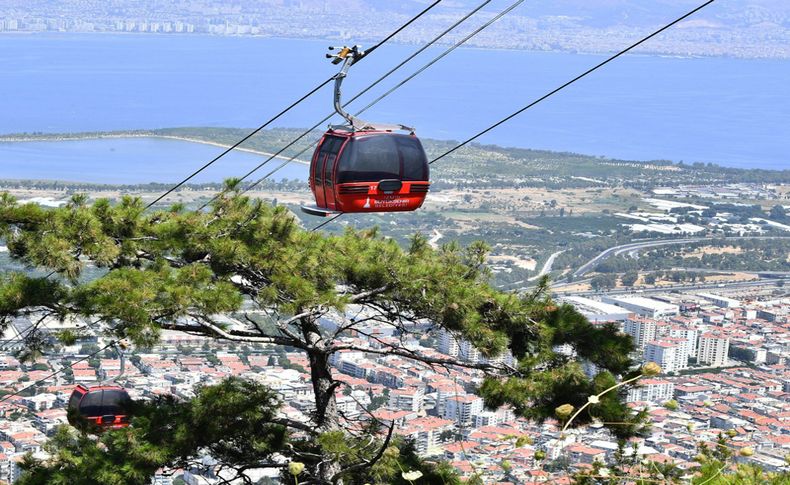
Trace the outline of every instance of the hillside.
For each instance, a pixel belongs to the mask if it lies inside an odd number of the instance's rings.
[[[778,236],[785,236],[781,229],[748,225],[751,218],[772,219],[771,210],[790,195],[790,171],[744,170],[708,165],[684,165],[661,161],[644,162],[601,158],[584,155],[492,146],[470,145],[432,165],[432,188],[423,209],[411,214],[383,214],[347,215],[324,229],[338,234],[347,225],[362,227],[380,226],[385,234],[404,243],[416,232],[422,232],[436,245],[456,240],[464,244],[481,239],[493,246],[491,262],[497,281],[503,284],[517,284],[535,276],[554,253],[562,252],[548,269],[558,276],[577,268],[607,248],[642,238],[677,237],[676,225],[665,223],[666,216],[689,228],[698,227],[700,236],[723,237],[730,231],[759,230]],[[116,186],[89,183],[57,183],[50,181],[7,181],[0,184],[21,198],[40,197],[64,200],[77,191],[114,199],[128,193],[152,200],[170,186],[162,183]],[[250,131],[241,129],[199,128],[177,128],[123,133],[93,133],[54,135],[15,135],[1,139],[38,139],[93,138],[125,136],[166,136],[230,145]],[[265,181],[249,194],[288,206],[310,228],[322,223],[320,219],[302,214],[298,206],[310,203],[311,195],[304,180],[292,180],[281,183]],[[181,202],[194,209],[211,199],[221,183],[189,184],[162,203]],[[264,152],[276,151],[302,131],[294,129],[266,130],[243,147]],[[720,207],[702,214],[683,212],[664,214],[666,204]],[[458,142],[423,139],[429,157],[439,156]],[[748,260],[728,254],[726,264],[738,269],[749,269]],[[285,154],[294,155],[308,147],[320,136],[318,132]],[[773,252],[778,245],[767,242],[752,250]],[[755,270],[785,268],[780,260],[769,268],[754,266]],[[665,254],[656,254],[654,260],[673,263]],[[614,260],[617,265],[631,269],[633,265]],[[299,158],[309,158],[310,149]],[[228,172],[227,177],[242,175]]]

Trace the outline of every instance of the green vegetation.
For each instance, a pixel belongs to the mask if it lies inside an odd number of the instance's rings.
[[[370,427],[359,440],[349,435],[335,399],[336,382],[329,361],[335,352],[353,351],[400,356],[413,361],[474,369],[484,376],[479,392],[489,407],[510,406],[517,415],[538,421],[553,417],[557,406],[580,406],[621,379],[631,377],[633,342],[613,325],[593,325],[570,305],[557,305],[550,298],[545,278],[532,292],[522,295],[499,292],[491,286],[486,263],[489,248],[479,241],[465,247],[453,242],[434,250],[421,235],[412,236],[406,249],[372,229],[327,236],[301,229],[290,211],[241,196],[233,181],[207,212],[190,212],[179,206],[154,212],[145,211],[142,200],[126,196],[115,206],[105,199],[89,205],[85,196],[75,196],[62,208],[48,210],[33,204],[20,205],[7,194],[0,196],[0,231],[12,256],[26,264],[58,272],[59,279],[38,278],[24,273],[9,273],[0,278],[0,325],[33,307],[63,317],[78,315],[90,318],[107,336],[127,338],[140,348],[155,346],[163,329],[197,334],[236,344],[268,344],[302,352],[309,363],[315,406],[309,425],[284,418],[277,418],[294,447],[282,451],[279,439],[245,433],[279,432],[280,428],[264,426],[274,409],[252,390],[198,401],[219,431],[209,433],[193,419],[202,416],[176,405],[174,421],[186,420],[172,448],[137,455],[142,467],[176,460],[203,446],[229,467],[245,467],[253,454],[258,466],[277,466],[270,458],[274,450],[303,465],[301,481],[363,483],[392,483],[387,474],[401,457],[410,456],[403,446],[385,436],[373,450],[369,439],[378,436]],[[362,330],[349,308],[366,311],[401,335],[427,321],[432,323],[426,334],[443,330],[470,341],[485,357],[510,352],[516,360],[515,367],[426,356],[381,341],[381,348],[369,348],[341,338]],[[93,447],[82,437],[59,436],[55,451],[64,450],[54,469],[42,463],[29,466],[31,483],[47,483],[53,473],[80,474],[85,470],[70,460],[74,447],[84,447],[91,455],[86,466],[108,469],[127,438],[138,431],[134,427],[126,434],[109,434]],[[611,432],[624,439],[644,431],[644,413],[634,414],[617,393],[609,393],[596,403],[595,415],[612,424]],[[213,315],[239,313],[244,305],[274,316],[271,331],[248,320],[247,328],[228,327],[213,319]],[[601,370],[593,379],[586,376],[579,361],[557,353],[556,348],[566,344]],[[250,426],[246,419],[219,424],[215,416],[230,415],[239,408],[250,411],[262,426]],[[224,427],[238,425],[239,441],[210,442]],[[104,270],[93,279],[81,278],[87,261]],[[443,471],[426,466],[419,471],[441,483]],[[323,318],[332,318],[339,331],[322,326]],[[584,414],[573,425],[583,425],[593,418]],[[157,442],[155,437],[142,436],[139,443]]]
[[[596,271],[604,273],[617,273],[638,271],[656,271],[671,268],[686,268],[728,271],[790,271],[790,261],[787,256],[790,252],[790,238],[771,239],[719,239],[684,245],[656,247],[639,253],[639,258],[631,258],[625,255],[610,258],[596,267]],[[699,275],[689,271],[668,271],[667,274],[675,281],[695,281]],[[718,248],[734,248],[737,252],[710,252],[692,256],[688,254],[705,247]]]
[[[636,272],[630,272],[625,274],[621,277],[621,281],[623,285],[627,287],[631,287],[635,284],[639,277],[639,274]]]
[[[591,279],[590,284],[593,290],[598,291],[611,289],[615,287],[617,282],[617,278],[616,275],[610,274],[604,274],[596,276]]]
[[[721,184],[735,181],[746,183],[790,183],[790,170],[783,171],[727,168],[712,164],[686,164],[660,160],[647,162],[620,160],[570,153],[497,146],[474,143],[457,151],[432,167],[435,180],[434,189],[457,188],[514,187],[565,188],[603,186],[636,188],[642,190],[659,186],[674,186],[680,184]],[[19,134],[2,136],[3,140],[39,140],[84,139],[129,136],[175,137],[230,146],[249,133],[251,129],[203,127],[185,127],[153,130],[139,130],[119,132],[91,132],[68,134]],[[264,131],[244,143],[243,148],[270,153],[277,151],[302,133],[303,129],[273,129]],[[310,158],[309,148],[322,133],[316,131],[284,152],[284,156],[290,157],[308,149],[299,159]],[[436,156],[455,146],[457,141],[423,139],[429,157]]]
[[[516,261],[536,261],[538,269],[556,251],[565,250],[554,262],[555,274],[577,268],[608,247],[629,242],[634,238],[667,238],[665,234],[641,232],[633,235],[613,213],[639,209],[643,204],[641,199],[651,188],[694,184],[716,186],[736,181],[746,183],[790,183],[790,171],[745,170],[726,168],[710,164],[674,164],[667,161],[636,162],[573,154],[473,144],[461,149],[432,166],[432,193],[438,197],[423,209],[406,217],[389,214],[347,215],[324,229],[338,235],[347,227],[383,227],[385,233],[405,247],[414,233],[420,232],[430,238],[437,230],[441,235],[439,245],[454,240],[466,246],[479,239],[494,243],[490,254],[516,259],[499,261],[494,275],[496,285],[517,288],[538,271]],[[168,129],[102,133],[10,135],[3,139],[54,139],[135,136],[172,137],[230,146],[249,132],[244,129],[184,127]],[[672,211],[682,216],[680,222],[704,224],[715,211],[731,213],[731,222],[748,222],[751,217],[770,218],[776,222],[787,221],[786,211],[777,202],[750,201],[745,205],[692,199],[685,201],[712,207],[701,215],[683,207]],[[50,181],[9,181],[0,184],[7,188],[35,188],[59,192],[66,196],[80,192],[117,191],[128,194],[162,193],[169,187],[164,184],[147,184],[118,186]],[[275,152],[303,132],[297,129],[274,129],[264,131],[244,143],[243,148],[266,153]],[[186,184],[182,193],[187,209],[193,209],[209,200],[205,191],[222,190],[219,183]],[[262,191],[284,191],[310,197],[305,181],[273,182],[267,179],[258,187]],[[307,149],[299,158],[309,159],[311,144],[321,135],[317,130],[282,154],[291,157]],[[425,139],[424,144],[430,158],[452,148],[456,142]],[[601,267],[602,272],[633,272],[644,267],[620,262]],[[310,228],[323,220],[300,214],[298,205],[286,205]],[[0,265],[13,270],[23,269],[0,253]],[[783,269],[772,263],[755,269]],[[740,263],[734,262],[727,269],[744,269]],[[715,267],[714,262],[700,268]],[[666,266],[651,269],[670,269]]]
[[[626,441],[620,441],[612,464],[606,465],[596,461],[590,470],[576,474],[573,481],[574,485],[624,485],[628,484],[647,485],[657,483],[668,485],[681,484],[702,485],[784,485],[790,482],[790,473],[786,472],[770,473],[753,464],[739,464],[739,459],[751,456],[754,451],[748,447],[736,448],[732,439],[736,434],[732,429],[727,435],[721,433],[715,443],[698,443],[700,453],[694,458],[698,465],[690,470],[682,469],[672,462],[656,462],[647,460],[641,461],[637,453],[626,453]],[[688,474],[692,475],[689,481]]]

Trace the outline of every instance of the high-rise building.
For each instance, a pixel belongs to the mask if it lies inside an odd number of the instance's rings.
[[[459,344],[458,339],[451,333],[446,330],[442,329],[439,334],[438,341],[439,351],[447,355],[452,356],[457,356],[459,353]]]
[[[680,338],[686,340],[687,344],[686,346],[689,357],[697,357],[697,349],[699,336],[699,332],[696,328],[679,326],[674,326],[670,328],[669,335],[673,338]]]
[[[634,343],[638,350],[643,351],[647,343],[656,339],[656,323],[653,319],[639,318],[635,318],[633,319],[629,319],[624,322],[623,331],[633,337]]]
[[[687,368],[688,364],[688,355],[684,341],[672,341],[663,340],[647,342],[644,352],[644,360],[647,362],[654,362],[661,366],[663,373],[675,372]]]
[[[641,402],[639,401],[658,403],[663,403],[673,398],[674,390],[674,383],[670,381],[659,379],[644,379],[640,381],[638,386],[630,389],[627,398],[627,402]]]
[[[481,355],[478,349],[468,341],[462,340],[459,346],[459,350],[458,354],[461,359],[470,362],[476,363],[480,361]]]
[[[444,418],[449,419],[462,424],[471,424],[473,419],[483,411],[483,399],[474,395],[459,395],[447,398],[444,410]]]
[[[700,364],[715,366],[726,366],[729,349],[729,338],[713,333],[705,333],[700,336],[697,359]]]
[[[423,408],[424,394],[424,389],[420,387],[415,388],[395,389],[390,391],[389,398],[389,407],[392,409],[396,409],[410,411],[419,411]]]

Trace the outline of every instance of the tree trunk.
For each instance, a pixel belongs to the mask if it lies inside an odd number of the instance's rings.
[[[337,384],[332,377],[329,362],[329,355],[324,352],[310,350],[308,354],[311,371],[311,376],[315,397],[316,410],[314,418],[317,427],[326,432],[340,429],[339,421],[339,417],[335,395],[335,391]]]
[[[335,394],[338,383],[333,379],[329,362],[330,353],[326,349],[326,344],[315,321],[302,321],[302,330],[308,345],[307,352],[310,366],[311,378],[315,398],[316,410],[313,419],[319,431],[323,433],[341,430],[339,414]],[[318,468],[318,478],[327,483],[332,483],[331,479],[341,470],[341,464],[333,461],[325,461]],[[338,485],[343,483],[339,480]]]

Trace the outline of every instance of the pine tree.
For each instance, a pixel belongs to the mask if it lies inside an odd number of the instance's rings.
[[[0,281],[0,327],[5,327],[12,317],[25,314],[91,317],[109,338],[126,338],[141,348],[156,345],[162,330],[181,331],[234,343],[259,344],[295,349],[306,354],[316,407],[309,425],[278,417],[290,445],[279,452],[289,460],[306,465],[299,475],[301,483],[356,483],[359,478],[374,482],[400,464],[405,444],[394,441],[392,430],[365,428],[365,437],[351,436],[334,399],[341,383],[334,378],[329,359],[340,351],[360,351],[371,357],[392,355],[438,367],[475,369],[485,376],[478,391],[489,408],[510,405],[517,415],[539,421],[555,417],[555,409],[566,404],[578,408],[619,379],[635,376],[629,356],[634,344],[613,325],[592,325],[570,305],[557,305],[551,299],[546,280],[526,295],[500,292],[490,285],[486,262],[488,247],[480,241],[464,248],[454,242],[433,250],[422,235],[415,235],[406,249],[374,230],[348,230],[338,237],[305,231],[289,211],[240,196],[233,181],[207,212],[191,212],[178,205],[156,212],[146,212],[140,199],[125,197],[115,205],[100,199],[89,205],[86,196],[75,196],[68,205],[54,210],[19,204],[9,195],[0,196],[0,231],[13,258],[57,276],[50,279],[18,273],[4,275]],[[488,358],[510,352],[517,363],[467,362],[448,356],[426,355],[366,333],[367,322],[393,327],[396,336],[409,337],[419,323],[422,333],[435,334],[441,330],[468,341]],[[617,425],[610,431],[622,438],[640,432],[643,416],[633,414],[623,403],[623,391],[604,395],[593,411],[604,422],[633,422],[632,426]],[[214,316],[236,312],[244,326],[224,326]],[[593,363],[601,372],[591,380],[582,370],[581,359]],[[82,273],[88,260],[105,272],[88,279]],[[244,302],[268,316],[264,319],[241,311]],[[376,344],[367,347],[348,337],[352,332]],[[256,466],[277,465],[262,451]],[[555,350],[566,343],[576,351],[573,358]],[[591,413],[578,415],[573,426],[589,423]],[[333,328],[321,324],[324,318],[335,322]],[[219,458],[231,461],[240,458],[229,454]]]

